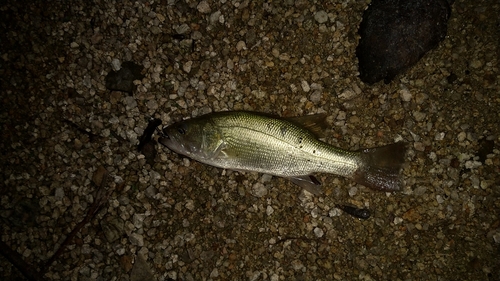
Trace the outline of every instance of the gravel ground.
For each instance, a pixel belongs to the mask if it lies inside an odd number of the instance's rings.
[[[34,1],[29,6],[18,0],[0,4],[2,34],[0,38],[1,146],[2,183],[0,195],[1,239],[35,268],[49,259],[64,239],[86,215],[89,207],[104,196],[96,192],[99,188],[112,191],[103,209],[79,232],[43,276],[48,280],[500,280],[500,86],[500,4],[497,0],[455,1],[446,39],[415,66],[389,84],[364,85],[359,79],[355,50],[359,38],[356,31],[369,1],[336,0],[328,2],[299,0],[271,1],[100,1]],[[410,143],[404,175],[405,189],[392,194],[372,191],[349,180],[331,175],[318,175],[325,188],[324,196],[312,196],[284,179],[259,174],[226,171],[186,159],[158,145],[157,158],[149,159],[135,149],[150,117],[160,118],[165,125],[184,118],[221,110],[248,110],[291,116],[326,112],[330,117],[326,141],[345,150],[372,147],[403,140]],[[105,76],[128,60],[143,66],[144,79],[134,81],[137,88],[132,95],[106,89]],[[359,220],[340,211],[335,204],[349,204],[370,209],[374,214],[367,220]],[[22,280],[21,273],[1,256],[0,273],[4,280]]]

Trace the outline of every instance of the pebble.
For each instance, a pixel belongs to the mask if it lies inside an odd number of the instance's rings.
[[[328,15],[326,11],[322,10],[315,13],[314,18],[317,22],[321,24],[326,22],[328,19]]]
[[[400,217],[395,217],[393,221],[395,225],[397,225],[403,222],[403,219]]]
[[[403,88],[399,91],[401,99],[405,102],[407,102],[411,101],[412,97],[412,95],[410,91],[405,87],[401,87]]]
[[[308,82],[304,80],[302,80],[301,83],[302,90],[305,92],[309,92],[310,91],[310,87]]]
[[[141,247],[144,246],[144,240],[143,235],[137,233],[133,233],[129,235],[129,240],[133,246],[134,245]]]
[[[186,34],[190,32],[190,26],[185,23],[175,28],[176,33],[179,34]]]
[[[216,278],[219,277],[219,272],[217,268],[214,268],[210,274],[211,279],[212,278]]]
[[[475,69],[481,68],[483,65],[482,61],[477,59],[473,59],[470,63],[470,66]]]
[[[493,236],[494,242],[498,244],[500,244],[500,231],[497,231]]]
[[[54,194],[56,198],[61,199],[63,198],[65,193],[64,194],[64,189],[62,187],[58,187],[57,189],[56,187],[55,193],[56,194]]]
[[[438,141],[442,141],[444,138],[446,134],[445,132],[439,132],[438,134],[437,132],[434,139]]]
[[[296,271],[302,270],[304,267],[303,263],[300,260],[296,259],[294,260],[292,260],[291,264],[293,269]]]
[[[187,200],[185,205],[186,209],[191,210],[189,211],[193,211],[195,209],[194,200],[188,199],[190,200]]]
[[[466,138],[467,134],[466,133],[462,131],[463,132],[461,132],[457,135],[457,139],[459,142],[463,142]]]
[[[236,48],[238,51],[247,50],[246,44],[245,42],[240,40],[236,45]]]
[[[350,188],[348,194],[349,192],[349,196],[352,197],[356,195],[358,191],[358,188],[355,186],[354,186]]]
[[[207,1],[203,0],[202,2],[201,0],[197,6],[197,10],[201,13],[202,13],[206,14],[211,12],[211,9]]]
[[[274,208],[273,210],[272,206],[268,205],[266,209],[266,214],[269,216],[274,213]]]
[[[111,63],[113,71],[119,71],[121,68],[121,61],[119,59],[115,58],[111,61]]]
[[[150,100],[146,103],[146,107],[150,110],[154,110],[153,111],[157,109],[158,109],[158,102],[155,100]]]
[[[127,109],[128,110],[129,110],[133,109],[137,107],[137,102],[134,97],[128,96],[123,99],[123,104],[124,102]]]
[[[263,184],[259,182],[260,183],[255,183],[252,187],[252,195],[253,195],[260,198],[265,196],[268,194],[268,190]]]
[[[320,102],[322,98],[322,92],[323,91],[318,90],[314,91],[310,96],[309,98],[314,104],[315,102],[315,104]]]
[[[419,151],[423,151],[421,152],[425,151],[425,145],[421,142],[414,142],[414,146],[415,150]]]
[[[342,92],[338,97],[342,99],[349,100],[357,96],[356,92],[350,89],[346,89],[342,91]]]
[[[418,92],[415,96],[415,102],[418,104],[423,104],[428,97],[428,95],[424,93]]]
[[[426,117],[426,113],[424,112],[418,111],[414,111],[413,114],[413,116],[417,122],[419,122],[423,121]]]
[[[142,228],[143,223],[146,216],[145,214],[139,214],[137,213],[133,215],[133,223],[136,228]]]
[[[314,231],[313,229],[315,235],[317,235],[315,236],[319,238],[323,237],[324,233],[324,232],[321,228],[317,227],[315,229],[314,227]]]
[[[183,69],[186,73],[190,73],[190,72],[192,68],[193,62],[191,61],[187,61],[187,62],[183,64]]]

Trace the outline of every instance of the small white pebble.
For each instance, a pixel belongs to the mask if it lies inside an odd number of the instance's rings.
[[[236,48],[238,51],[245,50],[247,49],[246,44],[244,41],[240,41],[236,44]]]
[[[315,13],[314,18],[317,22],[321,24],[326,22],[328,19],[328,14],[323,10],[322,10]]]
[[[465,162],[465,168],[468,169],[474,169],[480,166],[482,166],[482,163],[478,161],[470,160]]]
[[[185,205],[186,209],[191,210],[189,211],[193,211],[195,207],[194,205],[194,201],[190,199],[188,200],[187,200]]]
[[[393,223],[397,225],[403,222],[403,219],[400,217],[395,217],[393,222],[395,222]]]
[[[324,233],[324,232],[321,228],[317,227],[315,229],[314,227],[314,231],[313,229],[315,235],[317,235],[315,236],[319,238],[323,237]]]
[[[431,160],[435,161],[437,158],[437,156],[435,152],[433,152],[429,153],[429,156],[428,156]]]
[[[349,191],[349,196],[353,197],[354,196],[357,194],[358,188],[355,186],[354,186],[350,188]]]
[[[415,142],[414,145],[415,150],[420,151],[425,151],[425,145],[421,142]]]
[[[329,212],[329,216],[331,217],[340,216],[342,212],[341,211],[339,208],[332,208]]]
[[[466,133],[462,131],[462,132],[459,133],[457,137],[457,138],[459,142],[463,142],[464,141],[466,137]]]
[[[120,248],[116,250],[117,255],[121,256],[122,255],[125,253],[125,249],[124,248]]]
[[[119,71],[121,68],[121,61],[119,59],[115,58],[111,61],[112,69],[115,71]]]
[[[274,213],[274,208],[273,210],[272,206],[268,205],[266,209],[266,214],[269,216]]]
[[[210,274],[210,277],[215,278],[219,276],[219,273],[217,268],[214,268]]]
[[[201,1],[197,6],[197,10],[201,13],[208,13],[212,10],[211,9],[207,1]]]
[[[310,91],[310,87],[308,82],[304,80],[302,80],[301,85],[302,88],[304,92],[308,92]]]
[[[264,184],[260,183],[257,183],[252,186],[252,195],[256,196],[254,197],[259,197],[259,198],[267,195],[268,191]]]
[[[193,63],[192,61],[190,61],[186,62],[183,66],[183,70],[188,73],[190,72],[192,67]]]
[[[345,89],[338,97],[342,99],[350,100],[350,99],[354,98],[357,94],[353,90],[349,89]]]
[[[404,87],[398,92],[400,93],[400,97],[404,102],[408,102],[411,101],[412,95],[410,91],[405,87]]]
[[[339,111],[338,115],[337,115],[336,119],[341,120],[345,120],[346,118],[346,112],[344,111]]]
[[[436,138],[434,139],[439,141],[444,139],[445,135],[445,133],[443,132],[438,132],[440,133],[436,133],[435,137]]]

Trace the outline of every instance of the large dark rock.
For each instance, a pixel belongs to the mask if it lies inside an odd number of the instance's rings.
[[[397,75],[415,64],[425,53],[434,48],[445,38],[447,30],[447,24],[450,14],[452,0],[373,0],[365,12],[359,29],[360,41],[356,51],[359,63],[360,78],[363,82],[372,84],[382,80],[388,83]]]

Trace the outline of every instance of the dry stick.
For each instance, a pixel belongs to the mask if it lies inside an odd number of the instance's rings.
[[[106,203],[113,190],[110,188],[107,192],[104,188],[106,182],[109,174],[107,172],[103,178],[100,185],[98,187],[96,195],[96,199],[92,205],[90,206],[84,219],[71,231],[51,258],[41,267],[40,271],[36,271],[35,267],[25,261],[19,253],[13,250],[6,244],[0,240],[0,253],[8,260],[30,281],[46,281],[43,277],[50,267],[53,262],[59,257],[76,234],[89,222],[90,222]]]
[[[44,265],[41,270],[42,276],[46,273],[52,264],[62,253],[78,232],[89,222],[90,222],[101,209],[104,206],[112,192],[112,188],[107,191],[103,188],[106,182],[108,177],[108,173],[106,173],[102,180],[102,181],[98,188],[95,201],[88,210],[86,215],[84,219],[79,223],[75,227],[61,244],[57,251],[53,255]]]
[[[6,244],[0,240],[0,253],[8,260],[30,281],[44,281],[43,275],[36,271],[36,269],[32,265],[27,263],[22,257],[19,253],[13,250]]]

